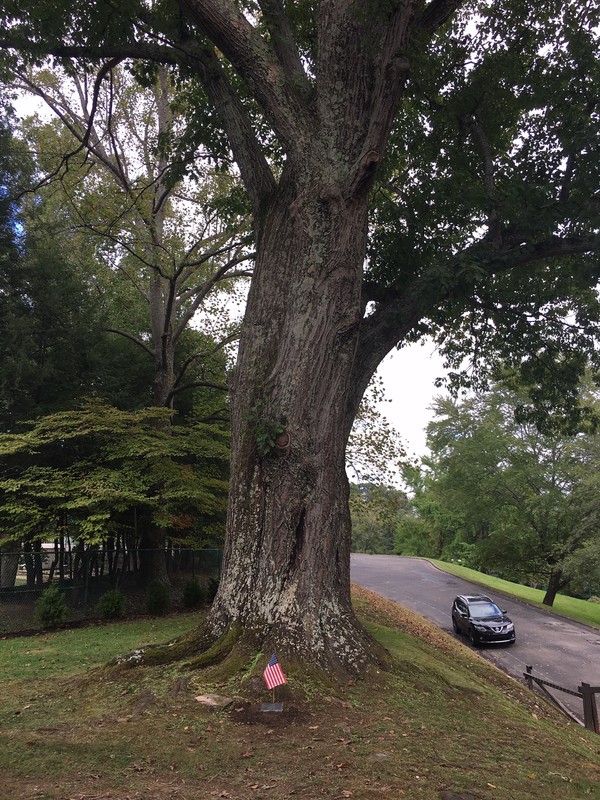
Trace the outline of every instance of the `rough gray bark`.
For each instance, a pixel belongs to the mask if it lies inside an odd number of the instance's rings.
[[[227,539],[221,588],[211,619],[218,634],[234,621],[285,649],[321,662],[356,668],[365,660],[364,636],[355,623],[350,604],[349,565],[350,524],[344,448],[352,421],[348,414],[348,396],[360,323],[360,298],[367,215],[366,193],[354,198],[324,197],[314,185],[298,192],[293,180],[283,181],[264,214],[256,270],[246,314],[232,392],[233,414],[233,452]],[[262,437],[271,425],[274,431],[284,428],[290,440],[286,447],[261,447]],[[276,276],[272,268],[273,260],[279,264]]]

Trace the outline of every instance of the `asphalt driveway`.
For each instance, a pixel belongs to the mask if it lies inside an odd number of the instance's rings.
[[[527,665],[533,665],[533,674],[575,691],[582,681],[600,687],[600,631],[534,607],[496,591],[489,593],[508,613],[515,625],[517,639],[513,646],[500,645],[477,648],[479,653],[516,678],[521,679]],[[488,593],[483,587],[441,571],[427,561],[396,556],[353,554],[351,561],[351,577],[352,581],[397,602],[421,615],[469,646],[468,640],[453,633],[450,611],[453,599],[457,594],[474,593]],[[562,693],[555,694],[581,718],[582,714],[581,700]]]

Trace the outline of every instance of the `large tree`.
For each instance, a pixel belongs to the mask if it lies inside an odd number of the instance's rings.
[[[220,216],[215,208],[235,192],[235,182],[217,174],[206,162],[206,154],[195,149],[183,155],[177,147],[181,125],[173,103],[172,71],[163,65],[135,76],[112,61],[95,81],[88,74],[26,69],[15,76],[12,86],[41,100],[57,121],[52,125],[34,117],[23,125],[22,135],[37,154],[40,187],[62,205],[65,228],[89,235],[95,256],[88,268],[89,276],[110,306],[111,294],[138,294],[144,309],[143,316],[131,314],[114,320],[116,302],[107,314],[109,330],[136,345],[153,360],[152,401],[155,406],[173,407],[173,398],[194,382],[190,368],[204,361],[205,383],[219,378],[209,374],[210,357],[203,351],[180,358],[181,343],[193,319],[197,323],[212,292],[248,272],[249,252],[243,206]],[[221,335],[225,347],[236,334],[223,321]],[[193,162],[193,177],[185,168]]]
[[[590,349],[598,310],[593,290],[597,279],[597,54],[595,7],[589,2],[533,4],[530,0],[497,0],[468,5],[460,0],[383,0],[379,1],[185,0],[154,4],[136,0],[124,5],[73,0],[63,6],[35,0],[24,9],[13,0],[0,3],[3,31],[0,42],[9,59],[50,54],[66,62],[102,63],[102,59],[145,59],[178,65],[193,133],[221,146],[224,131],[254,209],[256,259],[232,385],[232,476],[222,583],[202,637],[170,652],[194,651],[239,630],[252,646],[273,646],[328,668],[355,671],[379,657],[351,610],[349,570],[350,536],[345,446],[362,395],[382,358],[394,347],[429,332],[447,344],[449,356],[461,360],[471,340],[511,356],[531,372],[573,346]],[[583,367],[565,354],[559,384]],[[561,324],[569,310],[579,325]],[[366,260],[368,238],[377,245]]]
[[[516,420],[523,398],[522,393],[497,384],[492,391],[457,404],[450,399],[438,399],[434,405],[435,417],[428,427],[428,444],[432,455],[424,459],[426,467],[426,490],[418,502],[421,508],[436,507],[444,513],[420,517],[430,535],[446,521],[454,519],[453,538],[445,543],[447,550],[459,554],[461,545],[469,554],[466,564],[499,573],[506,579],[542,583],[547,587],[543,603],[551,606],[558,591],[565,589],[576,574],[575,566],[586,546],[598,547],[597,518],[597,480],[598,435],[588,431],[572,436],[540,432],[531,422]]]

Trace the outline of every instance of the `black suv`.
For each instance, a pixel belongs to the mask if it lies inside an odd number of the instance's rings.
[[[455,598],[452,608],[452,619],[454,631],[468,636],[472,645],[499,643],[513,644],[515,640],[515,632],[514,625],[506,613],[499,608],[489,597],[482,595],[463,595]]]

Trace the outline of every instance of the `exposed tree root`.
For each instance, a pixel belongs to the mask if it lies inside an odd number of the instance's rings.
[[[367,670],[387,671],[392,668],[390,654],[356,621],[352,624],[345,632],[346,636],[332,642],[324,640],[319,653],[287,641],[284,630],[278,633],[271,629],[267,635],[243,629],[239,623],[231,623],[219,637],[207,622],[178,638],[165,644],[148,646],[119,657],[109,666],[125,668],[140,666],[162,666],[176,664],[183,670],[207,670],[206,677],[209,682],[226,682],[230,679],[262,674],[268,656],[276,650],[287,672],[300,674],[312,682],[334,684],[362,677]]]
[[[228,632],[218,640],[205,625],[201,625],[189,632],[169,642],[159,645],[149,645],[119,657],[112,664],[125,667],[166,665],[178,662],[183,662],[188,658],[196,656],[200,653],[207,653],[215,650],[222,639],[228,638]]]

